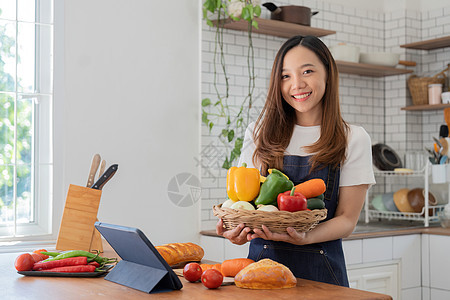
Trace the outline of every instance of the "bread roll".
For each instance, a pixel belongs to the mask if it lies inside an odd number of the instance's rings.
[[[291,288],[296,286],[297,281],[292,272],[285,266],[270,259],[263,259],[249,265],[240,271],[235,277],[235,285],[241,288],[256,289],[274,289]]]
[[[204,254],[204,250],[200,246],[193,243],[171,243],[160,246],[156,246],[156,248],[160,254],[169,265],[175,265],[183,262],[194,261],[199,261],[203,258]]]

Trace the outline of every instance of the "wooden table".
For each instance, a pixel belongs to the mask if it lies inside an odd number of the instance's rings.
[[[302,279],[298,279],[297,287],[283,290],[251,290],[239,288],[233,285],[223,286],[217,289],[209,290],[200,283],[188,283],[184,278],[180,278],[183,285],[182,290],[155,294],[149,294],[107,281],[104,277],[94,278],[35,277],[19,275],[14,267],[14,260],[21,253],[12,253],[10,254],[0,254],[0,299],[44,299],[48,300],[53,299],[137,299],[201,299],[284,299],[313,299],[317,300],[324,299],[392,299],[390,296],[322,283]],[[116,257],[115,253],[107,245],[103,256],[110,257]]]

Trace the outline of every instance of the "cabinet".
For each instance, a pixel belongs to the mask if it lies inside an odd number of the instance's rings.
[[[390,295],[394,299],[398,299],[399,283],[399,271],[398,262],[392,262],[388,264],[378,264],[369,266],[365,265],[355,266],[350,266],[348,269],[348,276],[350,288],[352,288],[379,293]]]
[[[428,202],[429,182],[429,172],[431,165],[428,161],[423,170],[406,173],[390,171],[375,171],[374,173],[376,178],[386,179],[385,186],[391,186],[391,188],[387,187],[386,193],[395,191],[401,188],[413,188],[421,186],[408,187],[408,180],[411,179],[417,178],[424,182],[423,187],[425,191],[425,205],[420,213],[408,213],[404,212],[382,211],[372,208],[371,203],[374,197],[373,193],[368,193],[366,197],[364,210],[365,216],[365,222],[369,223],[371,219],[405,220],[406,220],[423,222],[425,227],[429,226],[430,222],[439,222],[438,213],[444,209],[445,205],[440,205],[430,206]],[[398,180],[395,183],[394,180]]]

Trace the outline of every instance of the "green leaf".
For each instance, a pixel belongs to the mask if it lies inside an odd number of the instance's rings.
[[[211,100],[208,98],[204,98],[202,101],[202,107],[209,106],[211,104]]]
[[[241,18],[248,21],[251,20],[252,16],[250,12],[250,10],[248,6],[244,6],[246,7],[243,7],[241,15]]]
[[[227,129],[223,129],[221,134],[223,135],[221,136],[227,137],[228,135],[228,130]]]
[[[210,133],[212,129],[214,125],[214,124],[215,123],[211,122],[209,124],[209,129]]]
[[[222,166],[222,168],[227,169],[229,169],[231,167],[231,163],[229,161],[227,156]]]
[[[206,124],[204,125],[208,125],[209,123],[208,114],[207,112],[203,110],[202,113],[202,122]]]
[[[258,17],[261,15],[261,6],[257,5],[259,6],[254,6],[254,14],[257,18]]]
[[[213,13],[214,13],[218,6],[218,4],[222,1],[212,0],[205,0],[204,4],[203,2],[203,7],[207,10]]]
[[[254,20],[252,22],[252,26],[257,29],[259,29],[258,24],[258,22]]]
[[[214,25],[210,19],[207,19],[206,22],[208,26],[213,27]]]
[[[228,133],[228,142],[231,142],[233,140],[234,136],[235,135],[234,130],[230,130]]]

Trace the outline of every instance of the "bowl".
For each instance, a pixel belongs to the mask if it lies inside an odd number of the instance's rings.
[[[381,52],[372,52],[370,53],[360,53],[360,55],[359,62],[362,63],[378,65],[393,67],[397,65],[399,61],[400,56],[401,55],[397,53]]]
[[[405,188],[399,190],[394,193],[393,198],[395,204],[397,208],[400,212],[407,213],[414,212],[414,210],[411,206],[408,201],[407,195],[409,191],[409,189]]]
[[[352,62],[357,63],[359,62],[360,51],[359,47],[351,45],[348,45],[344,43],[339,43],[339,44],[332,46],[329,47],[330,51],[332,54],[334,59],[337,60]]]
[[[409,191],[407,195],[407,198],[410,205],[413,209],[415,213],[421,213],[425,203],[424,198],[425,200],[424,194],[425,192],[423,188],[414,188]],[[435,205],[438,203],[437,202],[434,196],[430,191],[429,194],[429,205]]]
[[[387,210],[385,206],[384,205],[382,198],[382,194],[381,194],[374,196],[374,197],[371,202],[372,206],[377,210],[382,212],[386,212]]]
[[[396,206],[394,202],[393,196],[394,194],[393,192],[391,193],[386,193],[382,195],[382,199],[383,203],[387,210],[388,211],[395,212],[399,212],[399,211]]]

